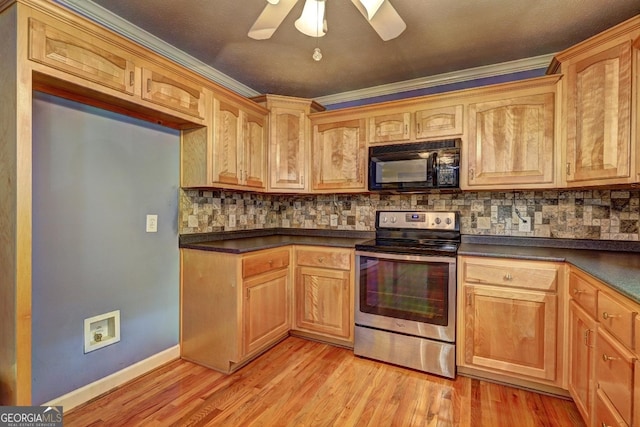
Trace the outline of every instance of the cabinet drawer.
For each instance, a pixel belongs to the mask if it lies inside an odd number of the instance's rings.
[[[296,252],[296,262],[298,266],[322,267],[335,269],[350,270],[351,266],[351,251],[334,249],[327,251],[321,250],[299,249]]]
[[[633,366],[634,358],[632,354],[622,346],[612,337],[605,331],[599,328],[596,346],[596,379],[599,389],[604,392],[612,404],[620,414],[625,421],[630,424],[631,420],[632,401],[631,397],[633,388]]]
[[[245,278],[266,272],[282,268],[289,265],[289,250],[281,250],[279,251],[271,251],[266,253],[262,253],[245,257],[242,261],[242,277]]]
[[[487,258],[463,258],[462,269],[463,279],[466,283],[470,283],[505,286],[537,290],[554,291],[557,289],[558,267],[554,264],[538,262],[506,260]]]
[[[620,427],[626,427],[628,426],[614,408],[601,390],[597,390],[595,416],[595,425],[599,427],[601,426]]]
[[[634,312],[630,309],[602,292],[598,293],[598,313],[596,318],[606,330],[616,337],[625,345],[629,348],[633,348],[632,334],[633,330]]]
[[[586,280],[587,279],[573,271],[570,273],[569,284],[569,293],[571,298],[579,305],[591,316],[595,318],[597,317],[597,288]]]

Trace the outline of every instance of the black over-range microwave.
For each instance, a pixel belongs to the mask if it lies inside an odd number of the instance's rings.
[[[438,189],[445,189],[454,190],[459,188],[460,139],[449,139],[451,140],[432,141],[369,147],[369,191],[410,191],[414,192]]]

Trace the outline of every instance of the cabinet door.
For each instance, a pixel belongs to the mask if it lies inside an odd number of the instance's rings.
[[[415,115],[416,119],[416,139],[431,138],[436,138],[463,134],[463,105],[455,105],[455,106],[435,108],[416,111]]]
[[[297,329],[320,333],[343,339],[351,337],[351,318],[350,314],[352,302],[350,296],[350,272],[346,271],[302,266],[297,268],[295,299],[296,313],[295,325]]]
[[[273,342],[288,332],[290,326],[289,313],[289,294],[290,290],[288,269],[283,269],[250,278],[244,281],[243,286],[244,295],[243,308],[243,347],[245,356]]]
[[[553,381],[556,379],[557,296],[554,294],[505,288],[465,285],[465,291],[464,360],[467,365],[488,369],[492,371]]]
[[[305,190],[305,179],[307,148],[307,134],[306,115],[304,111],[276,107],[271,110],[270,127],[269,174],[269,189],[274,190]]]
[[[241,131],[240,126],[240,111],[238,107],[215,99],[214,104],[214,110],[215,132],[213,144],[212,159],[213,168],[212,175],[212,181],[219,183],[237,185],[241,184],[241,178],[240,161],[243,155],[242,150],[242,145],[239,141]]]
[[[634,355],[609,334],[602,327],[598,327],[598,334],[596,346],[596,378],[598,390],[604,393],[622,419],[628,424],[631,424],[632,406]]]
[[[314,133],[312,155],[312,189],[321,191],[328,190],[366,190],[366,172],[365,119],[358,119],[349,121],[327,124],[314,125]]]
[[[155,104],[198,118],[203,118],[204,101],[202,88],[178,76],[171,75],[171,73],[142,68],[143,85],[142,98]]]
[[[586,424],[590,425],[594,410],[595,384],[595,357],[596,323],[575,301],[571,301],[569,315],[569,379],[568,388],[571,395]]]
[[[30,26],[29,58],[32,60],[124,93],[133,94],[135,70],[134,63],[128,59],[114,47],[76,30],[71,34],[30,18],[29,22]]]
[[[265,121],[264,117],[248,114],[243,114],[242,124],[243,140],[243,150],[244,154],[242,164],[242,170],[243,184],[248,187],[257,188],[265,188],[266,184],[266,149],[265,126]]]
[[[570,185],[584,185],[584,181],[595,181],[590,184],[608,184],[628,182],[630,173],[631,135],[631,72],[632,50],[630,42],[609,49],[591,57],[570,65],[566,73],[567,89],[566,181]]]
[[[473,104],[469,105],[469,134],[467,164],[468,185],[472,187],[477,186],[512,186],[533,185],[551,187],[554,182],[554,93],[548,93]]]
[[[369,118],[369,142],[374,144],[376,143],[395,142],[408,141],[410,138],[410,120],[411,114],[407,112],[408,113],[401,113],[378,116]]]

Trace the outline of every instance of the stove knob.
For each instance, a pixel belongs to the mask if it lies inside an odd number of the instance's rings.
[[[453,222],[452,221],[451,218],[447,218],[445,221],[446,224],[449,225]]]
[[[441,222],[441,219],[438,217],[435,218],[435,223],[438,224],[442,223]]]
[[[392,216],[391,218],[391,222],[395,224],[397,220],[395,216]]]
[[[387,223],[388,221],[388,219],[385,215],[382,220],[383,223]]]

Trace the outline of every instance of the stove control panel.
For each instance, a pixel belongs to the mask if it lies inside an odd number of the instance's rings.
[[[377,211],[377,228],[423,229],[438,230],[459,230],[458,216],[456,212],[436,212],[414,211]]]

